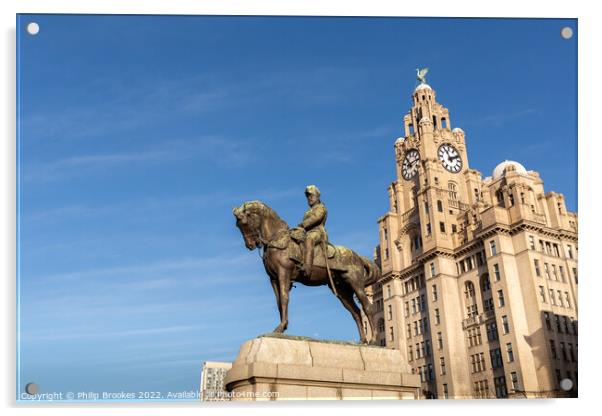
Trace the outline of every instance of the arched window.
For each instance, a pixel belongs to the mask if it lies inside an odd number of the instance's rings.
[[[474,297],[475,295],[475,290],[474,285],[472,282],[468,281],[465,284],[465,291],[464,291],[466,299],[469,299]]]
[[[480,281],[481,290],[482,292],[486,292],[490,290],[490,282],[489,275],[486,273],[481,276],[481,283]]]
[[[450,181],[448,184],[449,197],[453,200],[457,200],[458,195],[457,194],[457,185],[453,182]]]

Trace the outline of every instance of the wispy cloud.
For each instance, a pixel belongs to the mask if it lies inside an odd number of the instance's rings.
[[[21,213],[23,223],[45,222],[80,219],[88,219],[98,217],[128,214],[128,215],[149,217],[151,215],[156,219],[163,215],[173,215],[172,213],[177,211],[204,208],[209,206],[214,207],[238,205],[245,201],[258,199],[267,203],[292,198],[298,198],[302,190],[295,188],[272,189],[266,189],[241,191],[225,190],[212,191],[202,194],[187,195],[178,197],[162,198],[149,196],[142,198],[97,205],[79,204],[74,204]]]
[[[47,183],[84,175],[97,174],[113,174],[115,169],[135,169],[139,167],[143,169],[148,169],[149,165],[162,165],[194,159],[205,164],[211,164],[225,166],[232,168],[243,166],[256,158],[253,148],[243,139],[214,136],[205,136],[191,139],[173,139],[162,141],[159,145],[137,151],[128,151],[117,153],[107,153],[83,154],[66,157],[56,160],[32,162],[28,161],[20,165],[21,179],[25,182]]]
[[[495,127],[499,127],[509,122],[526,117],[531,116],[542,116],[542,111],[532,108],[512,112],[496,113],[474,118],[466,122],[465,124],[470,125],[477,125],[481,124],[490,125]]]
[[[193,331],[200,331],[206,329],[206,326],[196,326],[174,326],[151,328],[144,328],[130,329],[118,331],[90,331],[89,328],[79,328],[74,332],[72,327],[66,331],[56,332],[56,330],[50,331],[24,332],[20,336],[28,341],[74,340],[78,339],[103,338],[111,338],[135,336],[140,336],[159,335]]]

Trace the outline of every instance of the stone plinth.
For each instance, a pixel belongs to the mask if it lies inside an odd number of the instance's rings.
[[[307,338],[268,334],[244,343],[225,380],[226,389],[232,393],[232,400],[300,400],[313,399],[332,400],[419,399],[420,389],[419,376],[412,374],[400,351],[380,347],[340,342],[317,340]]]

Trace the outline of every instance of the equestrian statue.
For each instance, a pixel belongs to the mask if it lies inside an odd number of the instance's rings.
[[[287,223],[279,217],[275,211],[261,201],[249,201],[233,209],[233,213],[236,218],[236,224],[242,235],[246,247],[250,250],[263,249],[262,260],[275,294],[281,322],[272,332],[281,333],[287,329],[289,293],[294,282],[310,286],[318,286],[327,285],[351,314],[358,328],[361,343],[376,344],[376,334],[375,309],[365,292],[365,287],[375,283],[381,278],[381,271],[375,262],[342,246],[335,246],[329,243],[325,227],[327,212],[325,205],[321,202],[319,189],[314,185],[310,185],[305,188],[305,193],[309,207],[305,213],[302,221],[297,227],[289,228]],[[362,324],[360,310],[354,299],[355,294],[368,320],[371,335],[369,340]]]

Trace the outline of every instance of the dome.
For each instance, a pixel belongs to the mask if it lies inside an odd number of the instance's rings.
[[[464,134],[464,132],[461,128],[457,127],[453,129],[452,132],[453,133],[460,133]]]
[[[494,170],[492,175],[494,180],[496,180],[504,175],[506,170],[512,170],[516,171],[519,175],[527,175],[527,172],[524,166],[518,162],[514,161],[506,160],[496,166]]]
[[[425,89],[432,90],[432,89],[429,85],[425,83],[421,83],[416,87],[415,91],[417,91]]]
[[[395,140],[395,144],[399,144],[403,142],[405,139],[404,137],[400,137]]]

